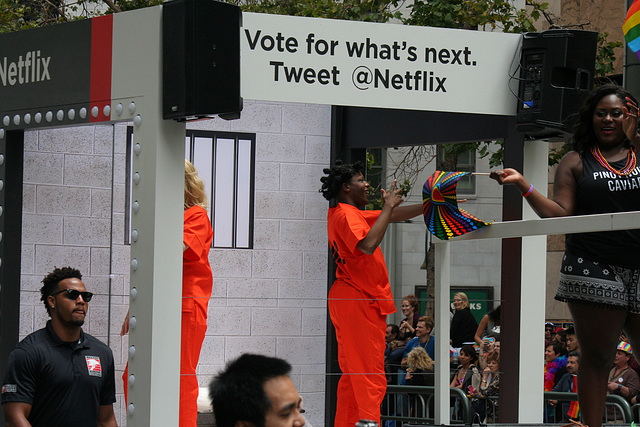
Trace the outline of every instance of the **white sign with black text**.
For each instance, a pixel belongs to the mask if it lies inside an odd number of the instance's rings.
[[[247,99],[341,105],[505,115],[516,115],[517,80],[510,77],[516,73],[520,53],[521,35],[511,34],[338,20],[249,13],[243,13],[243,26],[241,30],[241,47],[242,97]]]

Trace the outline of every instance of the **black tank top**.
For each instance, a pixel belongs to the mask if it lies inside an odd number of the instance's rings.
[[[620,176],[603,168],[588,150],[582,158],[583,168],[583,175],[577,185],[576,215],[582,215],[634,211],[640,211],[640,165],[636,167],[630,175]],[[566,236],[566,250],[573,255],[583,256],[589,260],[602,262],[613,265],[630,268],[640,267],[640,229],[629,230],[571,234]],[[625,166],[626,158],[620,161],[611,163],[612,167],[619,170]]]

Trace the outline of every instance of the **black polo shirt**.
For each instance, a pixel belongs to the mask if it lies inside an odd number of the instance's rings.
[[[91,335],[81,332],[78,342],[68,343],[61,341],[52,329],[50,320],[45,327],[29,335],[17,345],[10,355],[2,389],[2,403],[11,402],[23,402],[31,404],[32,408],[28,420],[32,426],[88,427],[96,425],[99,405],[109,405],[115,402],[114,362],[111,349]]]

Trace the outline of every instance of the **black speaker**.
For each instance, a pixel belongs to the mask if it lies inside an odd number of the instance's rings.
[[[595,63],[598,33],[593,31],[557,29],[533,33],[524,33],[523,38],[516,124],[517,131],[538,138],[552,136],[571,132],[576,119],[575,114],[584,98],[594,87]]]
[[[174,0],[163,4],[162,16],[163,76],[163,118],[184,120],[225,113],[232,115],[237,114],[242,110],[242,99],[240,95],[240,31],[242,17],[240,8],[234,5],[212,0]]]

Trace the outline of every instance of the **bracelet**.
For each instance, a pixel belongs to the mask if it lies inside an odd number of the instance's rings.
[[[622,388],[622,384],[618,384],[618,389],[621,390]]]
[[[523,197],[526,198],[532,194],[534,188],[533,184],[531,184],[528,191],[527,192],[522,194]]]

